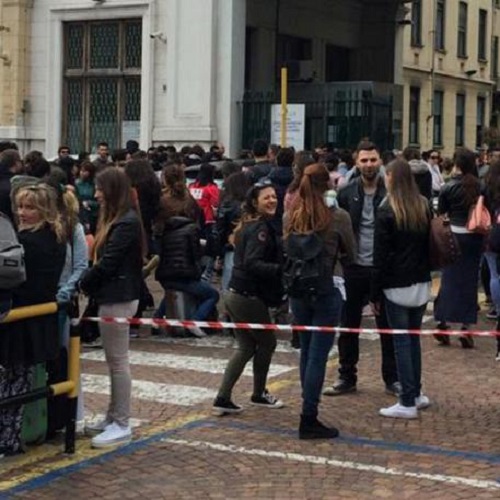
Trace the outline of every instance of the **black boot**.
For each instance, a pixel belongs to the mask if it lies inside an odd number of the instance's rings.
[[[339,431],[334,427],[327,427],[320,422],[315,416],[307,416],[301,415],[299,430],[299,439],[333,439],[339,436]]]

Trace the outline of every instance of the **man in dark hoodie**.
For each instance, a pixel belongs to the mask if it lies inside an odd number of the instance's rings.
[[[254,143],[252,149],[253,154],[255,163],[246,170],[251,179],[252,184],[257,182],[260,179],[269,175],[273,164],[269,160],[268,154],[269,146],[268,142],[262,139],[257,139]]]
[[[419,150],[411,147],[406,147],[403,152],[403,158],[409,163],[411,170],[421,194],[429,200],[432,198],[432,175],[428,165],[421,157]]]
[[[287,190],[293,179],[293,165],[295,154],[294,148],[282,148],[278,153],[276,159],[276,166],[273,166],[267,178],[274,186],[278,202],[276,212],[272,222],[278,235],[282,236],[283,226],[284,198]]]

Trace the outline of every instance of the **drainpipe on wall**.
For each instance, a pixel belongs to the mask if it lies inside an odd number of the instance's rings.
[[[431,44],[430,79],[431,88],[430,91],[430,112],[426,119],[426,133],[428,144],[430,144],[432,149],[434,145],[432,132],[430,124],[434,117],[434,101],[435,79],[435,67],[436,45],[436,14],[437,4],[433,0],[431,10],[431,29],[429,33],[431,37]]]

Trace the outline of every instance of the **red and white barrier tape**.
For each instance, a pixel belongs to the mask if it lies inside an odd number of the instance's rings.
[[[412,330],[368,328],[356,328],[294,325],[274,324],[238,323],[229,322],[197,321],[169,319],[143,318],[91,317],[86,317],[81,320],[111,324],[121,324],[140,325],[164,327],[164,326],[189,328],[194,326],[207,329],[232,329],[253,330],[294,331],[311,332],[320,331],[326,333],[352,333],[375,334],[389,334],[393,335],[404,334],[415,334],[425,336],[438,334],[439,335],[456,336],[471,335],[479,337],[491,337],[500,336],[500,332],[495,330],[444,330],[434,329]]]

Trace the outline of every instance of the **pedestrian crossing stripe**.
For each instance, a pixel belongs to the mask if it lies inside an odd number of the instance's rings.
[[[192,406],[215,398],[217,392],[211,389],[194,386],[159,383],[141,380],[132,380],[132,395],[133,399],[139,399],[158,403],[182,406]],[[110,380],[108,375],[82,374],[81,380],[84,393],[88,393],[110,395]]]
[[[180,370],[190,370],[204,373],[217,374],[223,374],[228,362],[226,359],[175,354],[139,351],[132,350],[129,353],[130,364],[135,365],[166,368]],[[292,371],[296,367],[285,365],[272,363],[269,370],[269,377],[275,377]],[[85,360],[102,362],[105,361],[105,356],[103,351],[94,351],[81,354],[81,359]],[[242,374],[248,376],[253,376],[253,366],[249,363]]]

